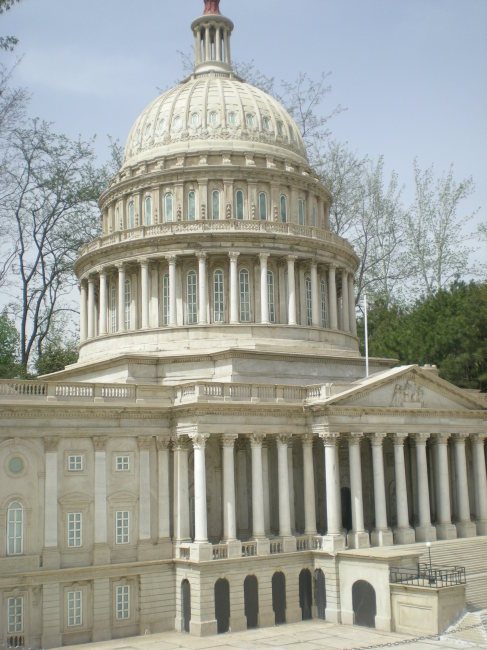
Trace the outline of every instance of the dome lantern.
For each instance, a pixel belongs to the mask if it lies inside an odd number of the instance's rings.
[[[220,14],[219,0],[205,0],[204,14],[192,23],[192,29],[195,41],[194,47],[195,51],[195,74],[204,74],[208,72],[215,72],[229,75],[231,71],[230,37],[234,26],[230,20]]]

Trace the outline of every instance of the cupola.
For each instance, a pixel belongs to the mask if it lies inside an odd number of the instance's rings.
[[[212,72],[231,73],[231,62],[230,39],[234,26],[232,21],[221,15],[219,7],[220,0],[205,0],[204,14],[192,23],[192,29],[195,40],[195,68],[193,72],[197,75]]]

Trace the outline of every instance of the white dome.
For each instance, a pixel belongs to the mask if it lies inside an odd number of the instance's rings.
[[[141,113],[132,128],[126,143],[124,167],[176,153],[203,152],[227,150],[282,156],[293,159],[301,164],[306,164],[306,151],[297,125],[285,109],[273,98],[261,90],[232,76],[212,73],[193,77],[159,96]]]

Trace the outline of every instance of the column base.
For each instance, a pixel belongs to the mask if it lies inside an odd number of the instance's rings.
[[[477,532],[476,526],[474,522],[470,521],[464,521],[462,522],[456,522],[455,524],[458,536],[459,537],[463,538],[476,536]]]
[[[487,520],[479,520],[475,522],[476,526],[477,535],[487,535]]]
[[[297,545],[296,538],[292,536],[288,536],[290,537],[282,537],[282,549],[284,553],[295,552],[297,549]]]
[[[226,542],[228,552],[228,558],[237,558],[242,556],[242,543],[238,540],[230,540]]]
[[[370,540],[368,532],[364,531],[358,531],[356,532],[352,531],[347,534],[347,544],[349,548],[357,549],[370,547]]]
[[[409,527],[407,528],[397,528],[393,530],[393,534],[394,544],[409,544],[415,542],[415,532],[413,528]]]
[[[371,532],[371,544],[374,546],[388,546],[393,545],[394,541],[393,536],[393,532],[389,529],[377,529]]]
[[[416,542],[421,542],[436,541],[437,537],[436,531],[435,527],[431,525],[419,526],[415,527]]]
[[[211,543],[205,542],[196,542],[189,545],[190,549],[190,560],[200,562],[207,561],[211,561],[213,558],[213,547]]]
[[[457,538],[457,530],[455,525],[451,523],[436,524],[437,540],[444,540],[453,539]]]
[[[322,546],[321,550],[332,553],[335,553],[339,551],[345,550],[346,544],[345,536],[340,534],[341,535],[324,535],[322,539]]]
[[[198,622],[191,620],[190,623],[190,634],[197,636],[208,636],[217,634],[217,621],[215,620],[202,622]]]
[[[258,538],[257,540],[256,538],[257,554],[258,556],[263,555],[270,555],[270,540],[267,538]]]
[[[42,552],[42,567],[48,569],[56,569],[60,568],[60,553],[57,548],[44,548]]]
[[[95,543],[93,549],[93,565],[101,565],[110,564],[110,549],[106,543]]]

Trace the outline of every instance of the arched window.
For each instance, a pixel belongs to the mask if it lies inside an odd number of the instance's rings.
[[[211,111],[209,114],[208,121],[210,125],[214,127],[218,125],[218,113],[215,111]]]
[[[308,273],[305,277],[305,294],[306,316],[306,323],[308,326],[312,325],[312,293],[311,278]]]
[[[286,223],[287,221],[287,198],[285,195],[281,195],[280,200],[280,219],[282,223]]]
[[[133,200],[131,200],[128,205],[128,228],[134,228],[135,226],[135,205]]]
[[[246,116],[246,122],[247,128],[251,129],[255,128],[256,122],[255,115],[252,113],[247,113]]]
[[[8,505],[7,512],[7,555],[21,555],[23,552],[23,538],[24,516],[23,507],[21,503],[17,501],[13,501]]]
[[[162,325],[167,326],[169,322],[169,274],[167,273],[163,275],[162,280]]]
[[[321,312],[321,324],[323,328],[327,327],[327,290],[326,283],[324,279],[322,279],[320,285]]]
[[[196,219],[196,194],[193,190],[188,193],[188,215],[187,219],[192,221]]]
[[[166,222],[173,222],[173,196],[171,192],[167,192],[164,197],[164,216]]]
[[[224,322],[224,276],[222,270],[219,269],[214,272],[213,279],[213,318],[214,322]]]
[[[237,125],[237,115],[234,111],[230,111],[228,114],[228,116],[227,121],[229,126],[234,127]]]
[[[115,210],[115,219],[114,230],[118,229],[122,229],[122,225],[120,217],[120,210],[118,206],[117,207]]]
[[[276,322],[275,301],[274,276],[273,271],[267,270],[267,279],[268,301],[268,310],[269,322],[274,323]]]
[[[187,324],[197,324],[197,276],[196,271],[192,270],[187,273]]]
[[[152,197],[147,195],[144,201],[144,222],[146,226],[152,225]]]
[[[117,332],[117,288],[115,282],[112,282],[110,286],[109,312],[110,316],[110,332]]]
[[[126,279],[124,286],[124,329],[129,330],[131,326],[131,304],[132,298],[131,283],[131,279]]]
[[[312,209],[312,226],[316,226],[317,224],[317,210],[315,204]]]
[[[265,192],[260,192],[259,195],[259,218],[262,220],[267,220],[267,197]]]
[[[244,195],[242,190],[237,190],[235,194],[235,204],[234,208],[235,214],[235,218],[241,220],[244,218]]]
[[[249,273],[247,269],[242,269],[239,273],[240,302],[239,319],[242,322],[250,322],[250,294]]]
[[[211,211],[211,219],[216,219],[216,220],[220,218],[220,193],[217,189],[212,192]]]
[[[301,198],[298,201],[298,223],[301,225],[305,225],[305,200]]]

